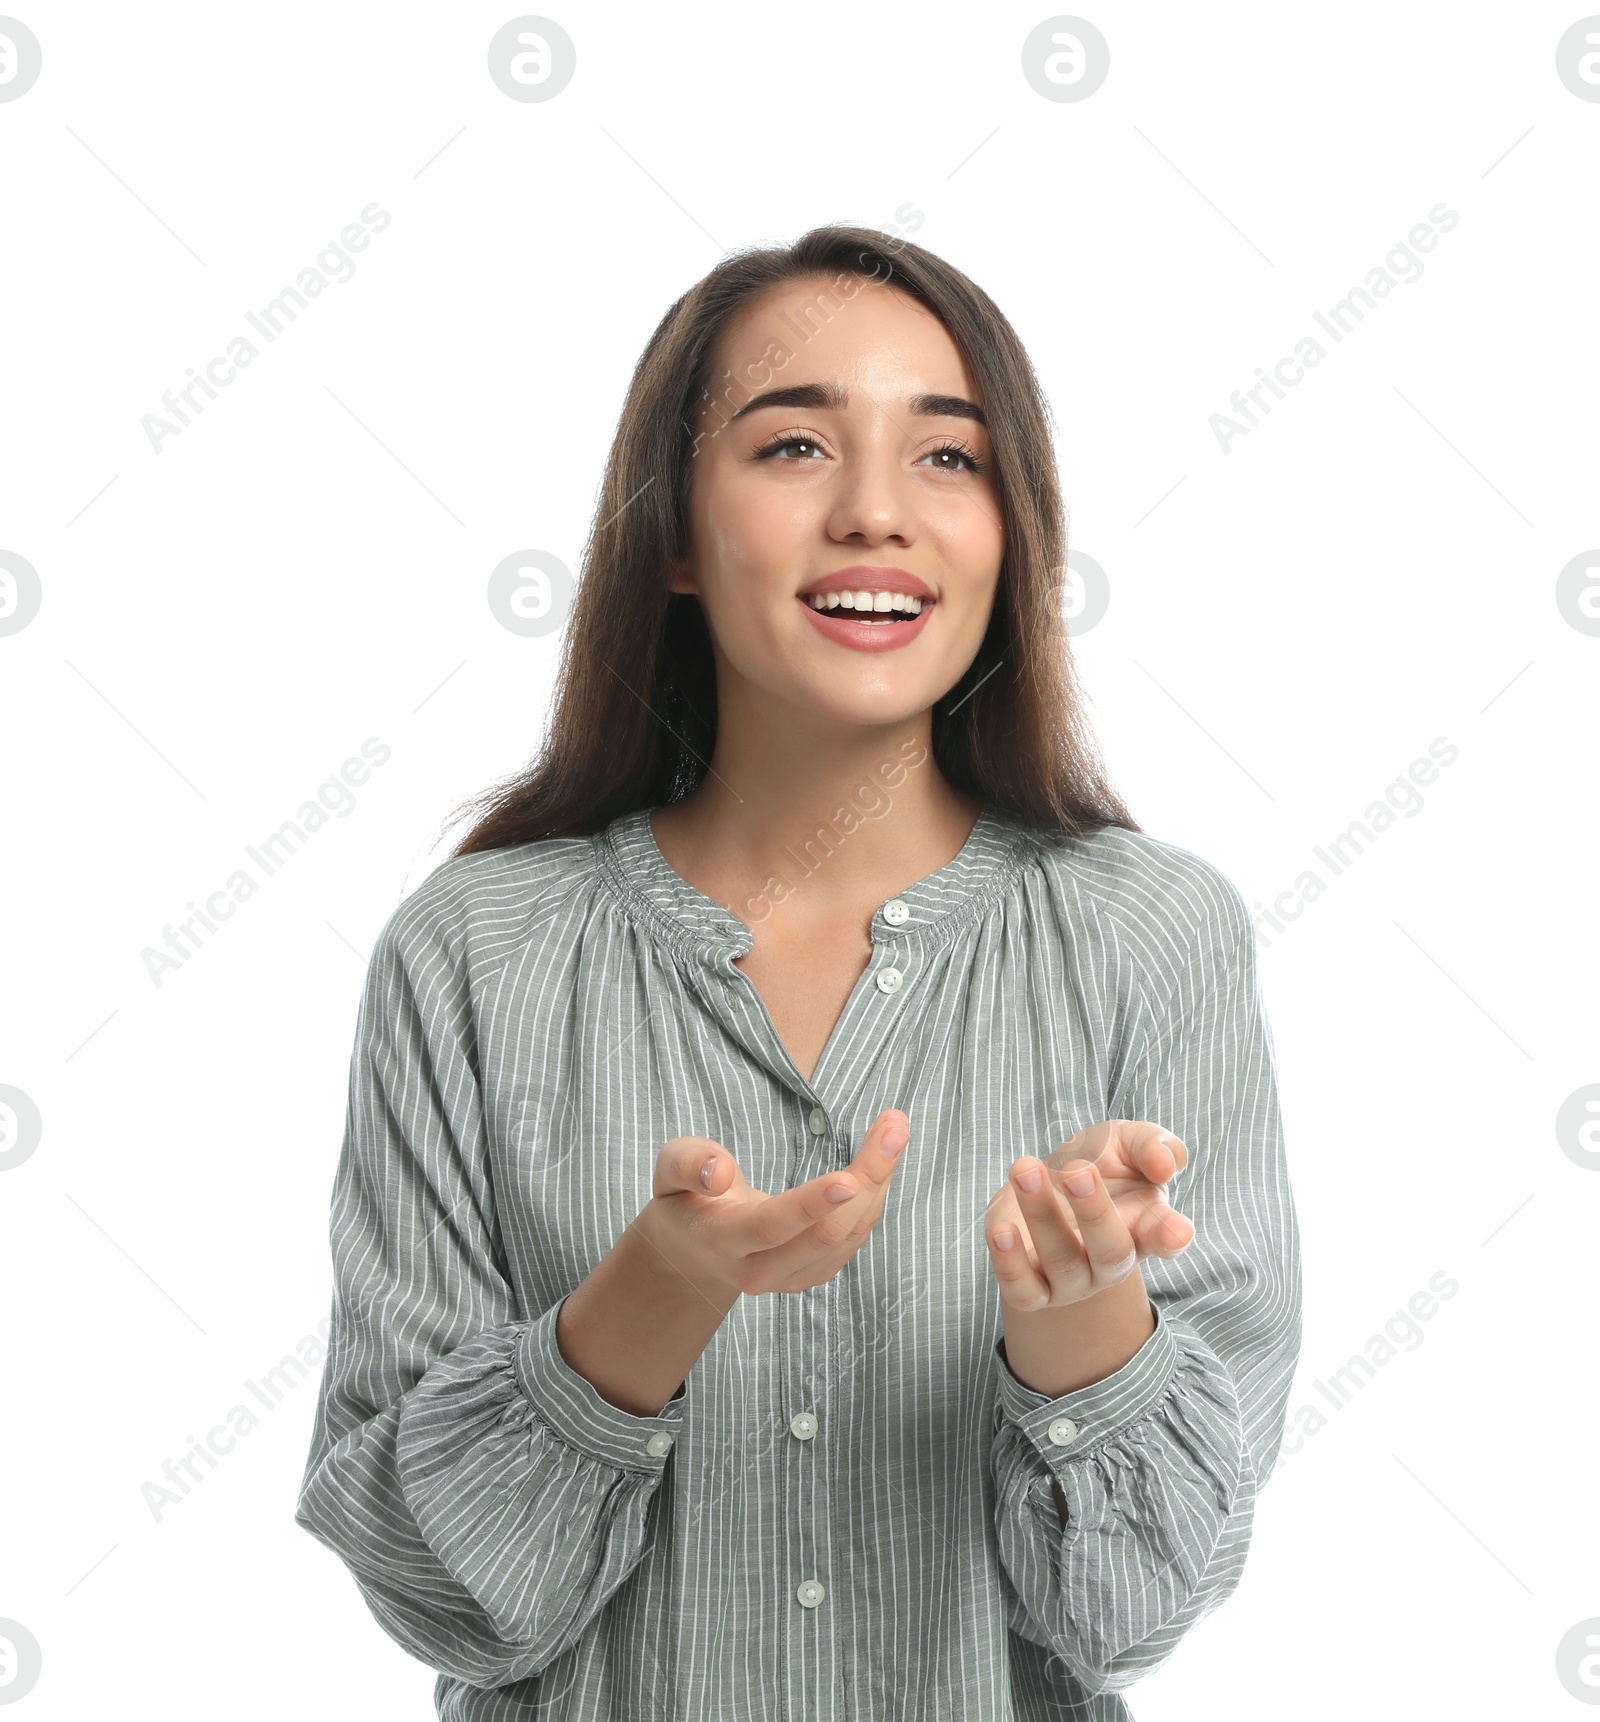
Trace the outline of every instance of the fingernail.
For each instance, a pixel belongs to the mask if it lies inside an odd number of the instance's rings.
[[[1092,1194],[1094,1187],[1094,1179],[1091,1170],[1086,1167],[1065,1173],[1063,1181],[1070,1194],[1082,1198]]]
[[[832,1186],[826,1193],[826,1198],[830,1203],[839,1204],[851,1200],[854,1193],[851,1189],[845,1186]]]
[[[1032,1193],[1039,1191],[1043,1180],[1041,1171],[1038,1165],[1020,1168],[1015,1174],[1015,1181],[1025,1192]]]
[[[703,1186],[709,1189],[713,1172],[717,1162],[714,1154],[705,1161],[700,1174],[700,1180]]]
[[[894,1125],[887,1129],[881,1141],[881,1150],[886,1157],[893,1159],[901,1153],[909,1142],[909,1131],[902,1125]]]
[[[997,1249],[1003,1252],[1008,1252],[1014,1248],[1016,1241],[1015,1233],[1009,1228],[1002,1228],[995,1233],[995,1242]]]

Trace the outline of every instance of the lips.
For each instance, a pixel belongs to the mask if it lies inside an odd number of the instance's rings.
[[[907,570],[892,566],[854,565],[817,577],[800,590],[801,597],[838,591],[886,591],[914,595],[922,599],[925,607],[936,601],[936,595],[925,581]]]
[[[836,644],[859,651],[878,652],[899,649],[913,642],[927,626],[936,608],[934,603],[925,599],[920,613],[914,618],[892,622],[869,622],[850,619],[855,613],[841,608],[822,611],[815,610],[805,596],[797,595],[796,601],[812,625],[828,639]]]

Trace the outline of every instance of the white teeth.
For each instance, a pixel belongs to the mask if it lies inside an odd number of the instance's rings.
[[[919,614],[924,602],[919,596],[894,592],[874,592],[863,590],[807,595],[807,602],[820,611],[840,608],[861,611],[900,613],[913,617]]]

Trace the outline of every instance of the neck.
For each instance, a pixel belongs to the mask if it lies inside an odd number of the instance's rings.
[[[718,741],[706,776],[689,796],[653,816],[657,842],[674,868],[748,924],[760,921],[798,935],[869,914],[884,897],[937,869],[959,853],[983,807],[979,799],[956,790],[939,771],[931,752],[931,711],[901,723],[868,729],[854,724],[822,737],[813,729],[785,738],[769,729],[758,735],[720,714]]]

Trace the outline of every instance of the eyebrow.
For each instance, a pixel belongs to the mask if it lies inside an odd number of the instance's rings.
[[[849,405],[849,392],[841,386],[832,382],[794,386],[766,391],[754,397],[730,417],[729,423],[761,408],[778,407],[843,410]],[[987,422],[982,410],[977,404],[959,396],[935,393],[924,393],[911,398],[909,405],[911,416],[941,416],[968,419],[987,428]]]

